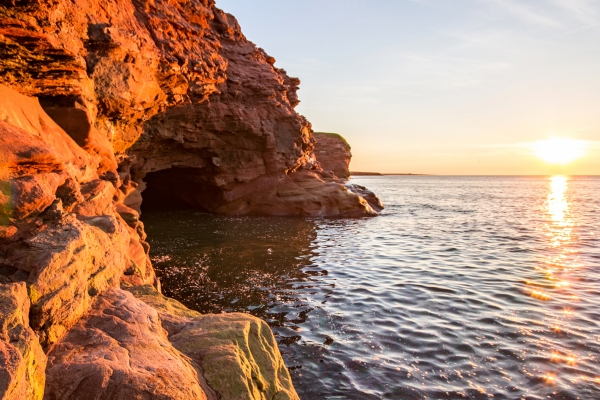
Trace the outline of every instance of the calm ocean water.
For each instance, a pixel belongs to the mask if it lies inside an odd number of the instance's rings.
[[[275,218],[230,218],[185,211],[143,215],[152,248],[150,252],[162,281],[165,293],[202,312],[243,311],[264,318],[273,328],[299,394],[304,399],[600,399],[600,177],[458,177],[400,176],[396,177],[359,177],[351,180],[376,192],[387,206],[381,217],[355,220]]]

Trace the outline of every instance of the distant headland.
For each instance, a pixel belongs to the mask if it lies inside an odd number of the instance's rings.
[[[390,173],[368,172],[358,172],[350,171],[350,176],[423,176],[428,174],[401,173]]]

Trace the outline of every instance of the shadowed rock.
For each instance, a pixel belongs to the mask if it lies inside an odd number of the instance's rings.
[[[350,178],[349,165],[352,157],[351,148],[347,141],[341,135],[333,133],[315,132],[314,135],[316,140],[314,152],[316,156],[317,160],[325,171],[332,171],[338,178],[345,179]]]

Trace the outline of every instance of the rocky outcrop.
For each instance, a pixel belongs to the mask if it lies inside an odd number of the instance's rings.
[[[45,110],[87,152],[99,156],[100,174],[116,172],[113,151],[119,164],[119,201],[139,211],[143,190],[165,176],[187,175],[190,179],[170,193],[178,201],[213,212],[243,214],[265,214],[263,206],[254,207],[256,197],[263,199],[267,189],[280,210],[289,202],[278,200],[276,186],[297,180],[306,181],[305,175],[297,179],[293,172],[309,169],[320,177],[312,183],[333,182],[319,168],[313,154],[314,139],[310,123],[295,112],[299,79],[288,77],[285,71],[274,66],[274,59],[245,39],[235,19],[217,8],[211,0],[132,2],[128,0],[85,0],[75,3],[28,0],[9,7],[0,7],[0,32],[2,43],[0,67],[0,81],[27,95],[38,97]],[[334,193],[339,203],[354,203],[357,209],[342,216],[373,215],[374,211],[356,199],[356,194],[341,190]],[[312,201],[308,201],[310,209],[300,214],[312,216]],[[297,201],[289,214],[297,214]],[[339,216],[339,210],[334,207],[332,216]],[[157,177],[147,175],[163,172]]]
[[[346,182],[345,185],[348,190],[356,194],[367,202],[375,211],[379,212],[383,210],[384,206],[382,202],[375,193],[371,191],[364,186],[352,183]]]
[[[315,132],[314,135],[316,140],[314,152],[318,161],[323,169],[327,171],[332,171],[338,178],[347,179],[350,177],[349,165],[352,157],[351,148],[347,141],[341,135],[333,133]]]
[[[315,141],[310,123],[295,112],[299,81],[274,66],[274,59],[245,39],[234,17],[216,8],[213,0],[151,1],[113,0],[9,0],[0,2],[0,285],[0,398],[41,398],[45,386],[45,398],[187,398],[297,398],[270,331],[262,321],[244,315],[201,316],[156,294],[130,288],[159,286],[150,262],[143,223],[138,218],[143,207],[183,205],[221,214],[359,217],[377,214],[373,198],[349,186],[321,167],[313,152]],[[139,299],[118,288],[122,285],[138,295]]]
[[[215,213],[243,215],[361,216],[377,214],[359,196],[343,188],[317,165],[313,152],[314,140],[310,123],[296,113],[298,79],[288,77],[284,70],[273,67],[274,59],[245,39],[233,18],[216,10],[214,24],[222,24],[215,30],[228,33],[220,36],[219,56],[226,61],[225,81],[218,85],[219,92],[212,95],[207,102],[185,102],[174,106],[147,121],[143,135],[127,152],[131,164],[126,167],[137,187],[125,202],[135,208],[142,196],[147,203],[176,202]]]
[[[46,358],[37,337],[29,325],[29,311],[30,303],[27,293],[26,284],[22,283],[0,283],[0,394],[3,400],[41,399],[44,393]]]
[[[349,165],[352,157],[350,145],[340,134],[331,133],[315,132],[316,143],[314,152],[319,163],[323,170],[330,172],[335,175],[331,178],[336,182],[344,184],[348,191],[356,195],[367,203],[376,213],[381,211],[385,208],[382,202],[374,193],[363,186],[347,182],[350,177]]]
[[[48,346],[57,340],[88,311],[93,298],[111,286],[118,285],[124,273],[135,268],[132,278],[140,283],[153,282],[155,277],[135,225],[129,226],[114,209],[113,200],[116,189],[115,184],[98,175],[100,157],[86,152],[51,119],[45,114],[37,101],[5,88],[0,88],[0,124],[1,134],[0,160],[4,180],[0,184],[1,197],[0,218],[3,235],[0,239],[0,268],[8,281],[26,281],[31,304],[30,325],[37,332],[43,345]]]
[[[150,285],[125,288],[138,298],[157,310],[158,314],[169,334],[169,339],[175,348],[190,358],[201,370],[208,383],[220,399],[258,400],[266,399],[299,400],[270,328],[264,321],[250,315],[237,313],[210,315],[202,315],[186,308],[175,300],[164,297]]]
[[[116,288],[111,288],[97,298],[87,316],[78,322],[61,341],[54,346],[48,355],[46,394],[45,399],[134,399],[138,398],[175,399],[208,399],[202,384],[209,391],[202,377],[188,358],[174,348],[162,326],[156,311],[129,293]]]
[[[42,398],[52,399],[83,398],[230,399],[297,398],[272,334],[264,322],[250,316],[238,315],[217,318],[202,316],[159,294],[150,285],[145,288],[149,305],[118,289],[119,285],[155,283],[154,273],[148,262],[143,230],[138,212],[118,201],[119,178],[110,174],[98,175],[98,155],[86,152],[45,114],[37,102],[3,87],[6,101],[0,100],[0,127],[13,136],[2,135],[5,146],[0,149],[3,176],[2,237],[0,241],[0,279],[7,284],[0,284],[0,366],[0,392],[5,399]],[[42,345],[48,352],[48,365],[45,373],[46,357]]]

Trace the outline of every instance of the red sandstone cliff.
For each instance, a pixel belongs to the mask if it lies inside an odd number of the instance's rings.
[[[313,153],[315,139],[309,122],[294,111],[299,81],[274,66],[275,60],[246,40],[234,18],[215,7],[211,0],[74,0],[2,0],[0,6],[0,391],[4,399],[37,398],[57,399],[90,397],[120,399],[139,398],[297,398],[270,331],[258,320],[240,314],[226,317],[200,316],[152,290],[155,280],[139,212],[144,200],[151,204],[176,201],[215,213],[358,217],[377,214],[367,200],[322,170]]]
[[[325,171],[332,171],[338,178],[347,179],[350,177],[349,165],[352,157],[351,148],[347,141],[341,135],[333,133],[315,132],[314,136],[316,140],[314,151],[317,160]]]
[[[384,206],[380,199],[374,193],[363,186],[353,183],[347,182],[350,177],[349,165],[352,157],[350,145],[340,134],[330,133],[315,132],[314,136],[316,140],[314,151],[315,156],[321,167],[327,173],[333,173],[332,180],[345,185],[347,189],[361,197],[377,212],[382,211]]]
[[[234,214],[269,214],[331,216],[356,216],[376,214],[363,199],[340,186],[332,186],[315,163],[313,152],[314,140],[310,123],[295,112],[299,79],[288,77],[284,70],[274,67],[274,59],[245,39],[235,19],[220,10],[210,0],[133,2],[129,0],[58,2],[26,0],[0,10],[0,82],[26,95],[38,97],[43,108],[83,149],[100,156],[99,173],[119,179],[120,201],[139,211],[141,195],[147,183],[158,197],[174,196],[178,200],[211,212]]]

